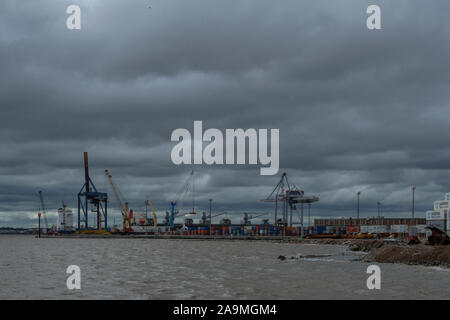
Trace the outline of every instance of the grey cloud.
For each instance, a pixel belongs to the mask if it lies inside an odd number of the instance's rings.
[[[417,184],[417,210],[425,210],[450,187],[447,177],[449,158],[449,89],[450,23],[447,17],[449,1],[378,1],[382,9],[382,30],[374,32],[365,28],[365,10],[372,1],[250,1],[153,1],[151,11],[146,1],[79,1],[82,11],[82,30],[74,32],[65,28],[65,9],[72,1],[20,1],[7,0],[0,3],[0,224],[32,225],[38,206],[37,191],[44,189],[50,208],[56,209],[63,198],[72,208],[83,180],[82,151],[89,151],[92,177],[98,188],[109,190],[103,171],[109,168],[126,199],[138,208],[149,194],[162,214],[177,194],[191,167],[173,165],[170,160],[170,134],[176,127],[192,130],[193,120],[203,120],[204,128],[280,128],[280,172],[286,171],[294,182],[309,192],[320,195],[321,201],[314,208],[315,216],[354,215],[355,192],[363,188],[362,208],[365,215],[375,214],[377,201],[381,201],[390,215],[407,215],[409,210],[409,185]],[[272,189],[280,177],[259,177],[259,167],[200,166],[195,168],[198,173],[197,204],[207,209],[207,200],[213,197],[215,210],[234,212],[271,210],[269,205],[260,202]]]

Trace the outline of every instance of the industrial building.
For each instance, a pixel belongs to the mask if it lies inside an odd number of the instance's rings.
[[[324,219],[314,219],[314,225],[321,226],[336,226],[334,227],[343,226],[351,226],[374,225],[384,225],[388,226],[397,225],[406,225],[410,226],[419,225],[426,225],[426,218],[395,218],[377,217],[374,218],[362,218],[358,219],[348,218]]]
[[[427,226],[437,228],[442,231],[446,233],[450,236],[450,219],[449,215],[450,201],[450,193],[446,193],[444,200],[440,200],[434,201],[433,210],[426,211],[426,222]]]
[[[433,210],[426,211],[425,218],[388,218],[384,217],[364,218],[355,219],[351,218],[319,219],[314,219],[314,227],[311,229],[313,233],[322,234],[411,234],[415,235],[426,234],[430,232],[428,227],[434,227],[450,236],[450,221],[449,217],[450,203],[450,193],[446,193],[443,200],[434,201]]]
[[[311,233],[320,234],[345,234],[349,235],[362,234],[385,235],[390,234],[397,234],[404,235],[409,234],[418,235],[425,235],[426,231],[426,218],[396,218],[376,217],[374,218],[361,218],[357,219],[349,218],[325,219],[314,219],[314,226],[309,229]]]

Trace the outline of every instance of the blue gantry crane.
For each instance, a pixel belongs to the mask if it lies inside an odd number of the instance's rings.
[[[78,193],[78,230],[81,230],[81,222],[84,222],[84,229],[89,229],[88,215],[89,209],[89,205],[93,205],[92,211],[96,213],[96,229],[101,231],[102,227],[102,222],[104,222],[104,229],[107,229],[107,205],[108,197],[107,193],[98,192],[89,175],[88,158],[88,153],[84,152],[85,183]]]

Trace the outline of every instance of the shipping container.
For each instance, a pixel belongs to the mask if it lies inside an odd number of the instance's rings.
[[[360,232],[360,230],[359,226],[346,226],[346,228],[345,229],[347,234],[356,234]]]
[[[325,234],[334,234],[336,232],[336,228],[332,226],[326,226]]]
[[[240,234],[240,230],[241,228],[237,226],[231,226],[229,229],[229,234],[233,235],[237,235],[236,236]]]
[[[425,229],[426,225],[416,225],[418,235],[419,234],[425,234],[427,230]]]
[[[365,234],[370,233],[368,231],[369,226],[363,225],[361,226],[360,227],[360,233]]]
[[[388,233],[389,231],[387,227],[388,226],[382,225],[374,225],[372,226],[368,226],[368,233],[376,234],[383,233]]]
[[[412,237],[416,237],[418,235],[418,231],[416,226],[410,226],[408,230],[408,236]]]
[[[278,226],[270,226],[267,231],[269,236],[278,236],[282,235],[282,229]]]
[[[392,225],[390,229],[390,232],[393,233],[408,233],[408,225]]]
[[[285,235],[288,236],[296,236],[298,233],[298,229],[295,227],[286,227],[286,230]]]
[[[243,235],[254,235],[256,231],[256,226],[244,226],[243,231]]]
[[[326,226],[321,225],[318,225],[314,226],[314,233],[317,234],[324,234],[326,230]]]

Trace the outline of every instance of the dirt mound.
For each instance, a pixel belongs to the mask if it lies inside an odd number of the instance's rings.
[[[363,258],[363,261],[373,262],[402,263],[413,265],[442,266],[450,268],[450,246],[441,246],[437,247],[423,246],[407,247],[409,246],[385,246],[373,250]]]
[[[372,250],[372,249],[376,249],[380,248],[386,244],[384,241],[380,240],[359,240],[361,241],[356,241],[354,242],[349,246],[349,250],[354,251],[361,251],[368,252]]]

